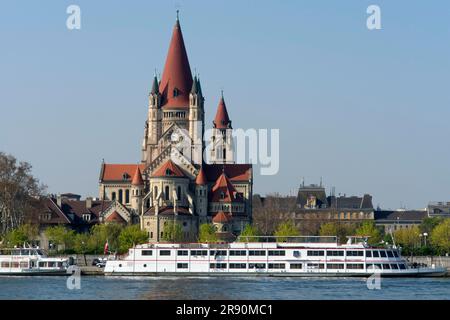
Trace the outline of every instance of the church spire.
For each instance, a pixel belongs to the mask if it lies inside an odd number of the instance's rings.
[[[151,93],[152,94],[158,94],[159,92],[159,85],[158,80],[156,74],[155,74],[152,86]]]
[[[214,128],[223,129],[231,128],[231,122],[229,118],[224,99],[223,95],[223,91],[222,94],[213,123],[214,124]]]
[[[177,19],[174,27],[170,44],[159,88],[162,95],[162,107],[172,108],[183,107],[188,107],[189,103],[189,94],[192,87],[193,81],[192,75],[184,42],[177,11]]]

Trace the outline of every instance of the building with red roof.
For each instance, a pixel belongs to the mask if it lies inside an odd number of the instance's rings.
[[[192,74],[180,24],[177,18],[172,34],[161,78],[154,76],[148,102],[148,114],[145,124],[144,135],[141,146],[142,158],[139,164],[116,164],[102,163],[99,182],[100,199],[119,204],[129,212],[129,218],[120,212],[110,211],[108,217],[104,216],[102,221],[128,222],[137,220],[148,233],[151,241],[160,241],[165,238],[167,222],[176,221],[182,225],[185,241],[196,240],[200,223],[213,223],[225,215],[228,220],[225,227],[227,236],[236,235],[251,221],[252,177],[252,166],[248,164],[235,164],[234,158],[232,125],[223,94],[220,98],[212,125],[211,149],[208,160],[203,158],[206,145],[204,139],[206,110],[199,76]]]

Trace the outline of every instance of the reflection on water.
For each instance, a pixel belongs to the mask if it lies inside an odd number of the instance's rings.
[[[259,299],[317,299],[321,300],[336,299],[450,299],[450,278],[417,278],[382,279],[381,290],[368,290],[366,284],[366,278],[315,278],[233,277],[115,277],[85,276],[81,278],[81,290],[69,290],[66,286],[67,277],[14,277],[2,276],[0,280],[0,299],[158,299],[192,299],[237,300],[246,299],[250,300]]]

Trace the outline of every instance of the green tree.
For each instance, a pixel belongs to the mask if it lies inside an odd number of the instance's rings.
[[[252,225],[248,224],[247,224],[241,233],[239,238],[239,242],[257,242],[257,238],[253,238],[260,235],[256,227]]]
[[[94,226],[91,231],[90,240],[90,246],[92,246],[94,253],[99,254],[104,253],[104,246],[107,241],[109,245],[109,250],[113,252],[118,251],[120,246],[119,241],[119,237],[122,231],[123,227],[121,224],[115,223],[108,223],[104,224],[99,224]]]
[[[215,226],[211,224],[205,223],[200,225],[199,230],[199,242],[204,242],[209,243],[218,241]]]
[[[11,246],[9,247],[18,246],[22,246],[29,243],[37,237],[38,233],[38,226],[29,224],[23,224],[20,226],[12,230],[5,234],[3,242],[4,242],[4,246]]]
[[[443,218],[439,217],[426,217],[422,222],[420,226],[420,232],[422,233],[426,233],[431,234],[432,230],[443,221]]]
[[[300,236],[300,233],[298,229],[295,225],[290,219],[289,221],[283,222],[278,225],[274,233],[274,234],[276,238],[277,242],[285,242],[289,239],[286,237],[296,236]]]
[[[59,251],[59,246],[64,246],[64,251],[68,251],[73,248],[73,245],[75,241],[75,232],[63,226],[57,225],[59,226],[54,226],[47,228],[44,232],[50,242],[52,242],[55,246],[56,251]]]
[[[445,219],[438,225],[432,230],[430,239],[432,244],[438,248],[441,254],[442,253],[449,253],[450,251],[450,219]]]
[[[396,230],[393,234],[395,242],[405,248],[409,252],[411,252],[414,248],[419,246],[420,242],[420,231],[419,226],[414,226],[410,228],[404,228]]]
[[[128,251],[129,248],[134,246],[135,245],[145,243],[149,241],[148,236],[146,231],[140,229],[139,225],[131,225],[129,226],[125,227],[120,234],[119,239],[119,243],[120,253],[124,253]]]
[[[329,222],[321,225],[319,232],[320,237],[321,236],[337,236],[340,242],[346,242],[346,237],[349,236],[353,235],[355,232],[355,226],[351,224],[347,224],[336,222]]]
[[[369,221],[362,223],[356,230],[356,235],[359,236],[365,236],[369,237],[367,242],[371,245],[373,245],[377,244],[381,242],[382,238],[380,230],[376,227],[375,223],[371,221]]]
[[[164,231],[163,235],[162,240],[169,242],[179,242],[183,241],[184,237],[183,236],[183,230],[182,226],[179,222],[173,221],[168,221],[166,225],[164,227]]]

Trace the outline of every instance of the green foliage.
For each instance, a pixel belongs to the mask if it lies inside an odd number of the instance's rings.
[[[207,243],[216,242],[218,241],[216,234],[216,230],[214,226],[214,225],[206,223],[200,225],[199,230],[199,242],[203,242]]]
[[[443,218],[439,217],[426,217],[422,222],[420,226],[420,232],[422,233],[426,233],[431,234],[431,233],[436,226],[440,224],[443,220]]]
[[[17,228],[13,229],[5,234],[3,238],[3,246],[6,247],[22,246],[30,242],[37,237],[38,233],[38,225],[24,224]]]
[[[56,246],[55,250],[59,251],[59,250],[58,246],[62,245],[64,248],[64,250],[68,250],[72,249],[74,244],[76,235],[74,231],[67,228],[63,226],[54,226],[50,227],[45,230],[45,234],[49,240],[51,242]]]
[[[164,227],[164,231],[163,235],[162,240],[169,242],[179,242],[183,241],[184,237],[183,236],[183,230],[182,226],[179,222],[173,221],[168,221],[166,225]]]
[[[115,223],[108,223],[104,224],[95,225],[91,230],[90,239],[89,244],[92,249],[93,253],[99,254],[103,253],[105,244],[107,241],[109,245],[109,250],[113,252],[115,251],[119,251],[120,246],[119,241],[119,237],[121,233],[123,228],[121,224]]]
[[[298,229],[294,224],[293,222],[289,220],[290,221],[283,222],[278,225],[274,233],[274,234],[276,238],[277,242],[285,242],[289,239],[286,237],[295,236],[300,236],[300,233]]]
[[[132,225],[125,227],[120,234],[119,239],[120,246],[119,247],[119,252],[122,253],[126,253],[129,248],[134,246],[135,245],[144,243],[148,241],[148,236],[146,232],[140,229],[139,225]]]
[[[346,242],[346,236],[350,236],[355,234],[355,226],[351,224],[348,224],[336,222],[329,222],[321,225],[319,232],[320,237],[321,236],[337,236],[340,242]]]
[[[375,223],[371,221],[368,221],[363,223],[360,227],[356,229],[356,235],[359,236],[367,236],[369,237],[368,242],[370,245],[375,245],[381,242],[381,238],[382,239],[380,230],[376,227]]]
[[[404,228],[396,230],[393,234],[396,243],[410,251],[411,250],[416,247],[420,246],[420,230],[418,226],[414,226],[410,228]]]
[[[241,233],[239,238],[239,242],[256,242],[257,240],[256,238],[252,238],[259,235],[259,233],[256,227],[252,225],[248,224],[247,224],[243,231]]]
[[[445,219],[440,223],[432,230],[430,239],[432,244],[438,248],[441,253],[449,253],[450,251],[450,219]]]
[[[73,248],[75,253],[80,254],[82,254],[93,253],[94,249],[90,240],[91,240],[90,234],[86,233],[78,233],[80,234],[76,234]]]

